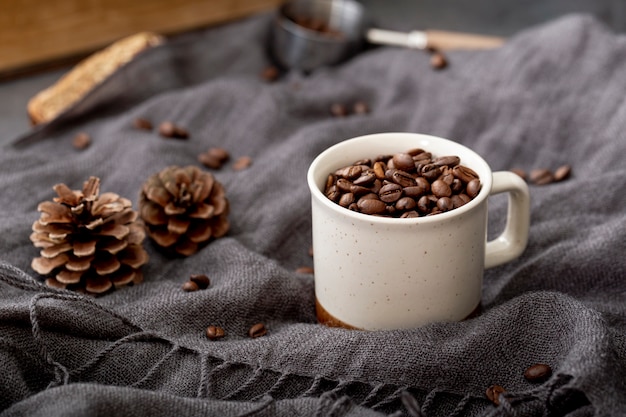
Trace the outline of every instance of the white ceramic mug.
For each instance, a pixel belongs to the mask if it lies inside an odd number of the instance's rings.
[[[411,328],[434,322],[459,321],[470,316],[480,308],[484,269],[505,263],[518,257],[526,247],[529,229],[530,199],[527,184],[512,172],[493,172],[483,158],[465,146],[447,139],[416,133],[381,133],[354,138],[339,143],[322,152],[310,165],[307,178],[312,197],[312,223],[316,305],[318,321],[327,325],[368,330]],[[465,205],[437,215],[412,218],[393,218],[368,215],[349,210],[328,199],[323,192],[329,174],[358,160],[421,148],[436,156],[457,155],[462,164],[472,169],[479,175],[482,186],[478,195]],[[501,234],[487,243],[488,196],[504,192],[509,195],[507,224]]]

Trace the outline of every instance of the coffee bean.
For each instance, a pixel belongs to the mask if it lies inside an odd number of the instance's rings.
[[[404,187],[403,190],[405,196],[413,198],[418,198],[425,194],[427,192],[428,192],[430,187],[426,188],[421,185],[417,185],[408,187]]]
[[[197,284],[198,288],[200,289],[204,289],[208,288],[210,284],[210,280],[208,276],[204,274],[193,274],[191,275],[190,276],[190,281],[196,284]]]
[[[514,168],[510,170],[510,171],[514,173],[524,180],[526,180],[526,174],[525,170],[518,168]]]
[[[406,187],[415,186],[416,182],[412,175],[407,172],[400,170],[395,170],[392,174],[392,181],[401,186]]]
[[[150,131],[153,127],[151,122],[147,119],[143,118],[136,118],[133,123],[133,126],[137,129]]]
[[[232,167],[232,169],[236,171],[240,171],[244,170],[248,168],[252,165],[252,158],[248,156],[240,156],[234,163]]]
[[[225,149],[217,147],[212,147],[205,152],[199,155],[198,158],[199,162],[200,162],[207,167],[213,169],[220,169],[223,165],[226,162],[230,159],[230,155]]]
[[[407,211],[403,213],[400,217],[403,218],[414,218],[419,217],[419,213],[417,211],[413,210],[409,211]]]
[[[339,204],[343,207],[347,207],[351,205],[351,204],[355,202],[355,196],[353,193],[347,192],[349,193],[342,194],[339,200]]]
[[[432,160],[432,163],[438,166],[447,166],[451,168],[458,165],[460,163],[460,159],[458,156],[450,155],[448,156],[444,156],[436,158]]]
[[[415,170],[415,165],[412,156],[407,153],[396,153],[392,158],[393,163],[395,168],[404,171],[409,172]]]
[[[448,63],[446,58],[444,54],[438,51],[434,52],[433,52],[430,59],[430,63],[431,67],[438,70],[443,69],[447,67]]]
[[[417,205],[418,210],[422,213],[429,213],[432,206],[432,203],[428,196],[423,196],[418,200]]]
[[[91,142],[91,138],[87,133],[81,132],[74,136],[72,143],[73,147],[76,149],[81,150],[85,149],[90,146]]]
[[[225,336],[225,332],[223,328],[218,326],[213,325],[209,325],[211,326],[208,326],[205,333],[206,333],[206,337],[211,340],[216,340],[224,337]]]
[[[365,102],[361,101],[357,101],[353,106],[353,112],[360,115],[369,113],[369,107]]]
[[[386,205],[383,201],[375,199],[360,199],[357,203],[358,208],[361,213],[374,215],[375,214],[381,214],[386,212]]]
[[[455,177],[459,178],[462,182],[467,183],[474,179],[478,178],[478,174],[470,168],[462,165],[458,165],[453,168],[452,172]]]
[[[381,200],[386,203],[392,203],[397,201],[401,197],[402,193],[402,187],[397,184],[391,183],[383,186],[380,190],[378,194],[380,199]]]
[[[443,212],[448,211],[453,209],[454,207],[453,201],[449,197],[445,196],[440,198],[437,201],[437,208],[441,211]]]
[[[325,192],[326,197],[332,201],[336,202],[340,199],[341,195],[341,192],[336,185],[333,184],[332,186],[327,188]]]
[[[312,274],[314,273],[314,269],[311,267],[307,266],[303,266],[296,269],[295,272],[301,274]]]
[[[382,162],[379,161],[374,163],[373,167],[374,173],[375,174],[377,179],[381,179],[381,180],[385,178],[385,173],[387,169],[386,165]]]
[[[267,66],[262,72],[260,77],[266,81],[271,82],[275,81],[279,78],[281,74],[279,69],[275,66]]]
[[[462,206],[467,203],[460,195],[456,194],[450,197],[451,200],[454,208],[457,208]]]
[[[252,338],[256,338],[261,337],[267,334],[267,329],[264,323],[257,323],[250,328],[248,332],[248,336]]]
[[[438,179],[431,184],[431,190],[435,196],[440,197],[449,197],[452,195],[452,191],[450,187],[447,183],[442,180]]]
[[[414,199],[409,197],[402,197],[396,202],[395,207],[397,210],[404,211],[412,210],[416,207],[416,203]]]
[[[210,154],[205,152],[198,155],[198,161],[206,167],[212,169],[220,169],[223,165],[223,161],[214,156],[210,155]]]
[[[344,178],[341,178],[337,179],[336,184],[337,187],[340,191],[345,193],[350,192],[353,186],[352,182]]]
[[[539,363],[533,365],[526,369],[523,375],[528,381],[533,382],[542,382],[548,379],[552,374],[552,370],[550,366],[546,364]]]
[[[182,289],[187,292],[193,292],[198,290],[199,288],[198,284],[197,283],[190,280],[191,281],[187,281],[183,284]]]
[[[570,176],[571,172],[571,166],[569,165],[561,165],[554,173],[554,181],[561,181],[566,179]]]
[[[473,198],[477,196],[480,190],[481,186],[480,180],[476,178],[474,179],[473,179],[467,184],[466,189],[466,194],[471,198]]]
[[[531,182],[537,185],[545,185],[554,182],[554,177],[552,173],[549,169],[539,168],[541,169],[533,169],[530,173],[529,178]]]
[[[331,115],[335,117],[344,117],[348,115],[348,110],[345,105],[344,105],[340,103],[335,103],[331,105],[330,110]]]
[[[164,137],[169,138],[185,139],[189,137],[189,134],[187,130],[177,125],[170,121],[164,121],[159,126],[159,134]]]
[[[338,169],[328,175],[323,193],[331,200],[348,209],[365,214],[389,217],[408,217],[432,215],[452,210],[466,204],[480,192],[481,184],[477,174],[470,168],[460,165],[460,157],[453,155],[433,157],[431,153],[421,149],[415,148],[405,152],[400,152],[389,155],[379,155],[372,159],[364,158],[344,167]]]
[[[431,164],[426,165],[421,168],[421,173],[424,178],[431,182],[436,180],[441,174],[441,168],[436,165],[431,163]]]
[[[373,170],[369,170],[369,171],[364,172],[360,177],[356,178],[353,182],[355,185],[364,186],[368,186],[368,185],[373,183],[376,179],[376,175]]]
[[[498,385],[493,385],[489,387],[488,387],[486,391],[486,397],[492,402],[496,405],[500,405],[500,395],[506,392],[506,391],[502,386]]]
[[[207,150],[207,154],[223,162],[225,162],[229,160],[230,159],[230,155],[228,151],[223,148],[219,147],[212,147]]]

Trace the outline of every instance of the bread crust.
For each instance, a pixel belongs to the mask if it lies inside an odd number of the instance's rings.
[[[119,40],[107,47],[89,56],[80,62],[53,85],[41,91],[29,100],[27,107],[27,111],[32,124],[36,125],[49,122],[81,99],[95,87],[113,74],[118,69],[129,62],[139,53],[164,42],[164,37],[152,32],[141,32]]]

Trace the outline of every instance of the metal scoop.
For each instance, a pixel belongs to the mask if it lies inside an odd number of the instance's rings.
[[[349,58],[361,50],[366,43],[397,46],[416,49],[434,49],[442,51],[456,49],[485,49],[497,47],[503,44],[504,39],[495,37],[473,34],[432,30],[422,31],[413,31],[406,33],[368,27],[365,9],[360,3],[354,0],[293,0],[283,3],[278,9],[273,24],[270,51],[278,65],[288,69],[297,69],[307,72],[322,66],[334,65]]]

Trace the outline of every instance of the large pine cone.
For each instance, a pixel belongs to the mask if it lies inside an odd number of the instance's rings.
[[[142,245],[146,234],[137,213],[133,210],[131,201],[112,193],[99,194],[100,180],[95,176],[84,183],[83,191],[72,190],[64,184],[57,184],[53,188],[59,196],[50,201],[41,202],[38,207],[42,217],[33,223],[30,239],[36,247],[42,248],[40,257],[33,259],[31,266],[38,273],[48,277],[45,283],[52,287],[61,287],[96,294],[104,293],[112,288],[143,281],[143,276],[139,268],[148,261],[148,256]]]
[[[152,176],[144,183],[140,196],[139,208],[140,214],[147,227],[148,234],[159,246],[184,256],[188,256],[197,252],[202,245],[208,243],[210,239],[224,236],[229,228],[228,214],[229,204],[222,184],[216,180],[212,174],[194,166],[181,167],[171,166]]]

